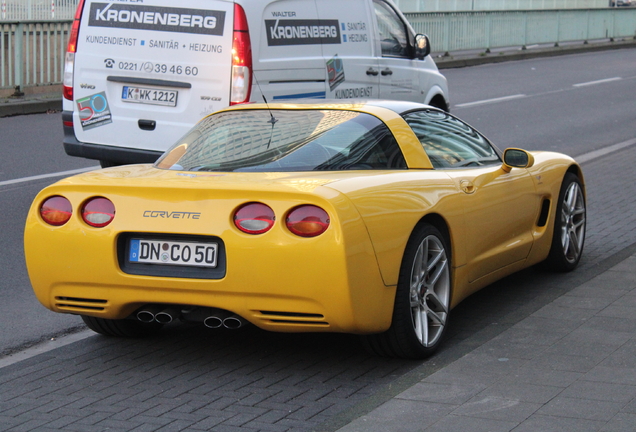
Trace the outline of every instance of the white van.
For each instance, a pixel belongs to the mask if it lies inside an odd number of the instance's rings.
[[[432,58],[427,38],[415,32],[391,0],[184,0],[176,3],[170,0],[80,0],[70,38],[65,62],[63,114],[65,152],[70,155],[99,160],[103,166],[126,163],[152,162],[204,116],[229,105],[254,101],[279,101],[310,98],[328,99],[375,98],[417,101],[448,110],[449,104],[446,79],[440,74]]]

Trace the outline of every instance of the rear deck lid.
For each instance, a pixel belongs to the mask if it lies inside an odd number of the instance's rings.
[[[204,115],[229,105],[232,58],[233,2],[222,0],[192,0],[177,3],[167,0],[146,0],[142,2],[110,2],[87,0],[82,16],[75,62],[74,89],[74,125],[76,137],[82,142],[163,151],[189,130]]]

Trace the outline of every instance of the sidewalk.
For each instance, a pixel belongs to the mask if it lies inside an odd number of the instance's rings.
[[[512,431],[517,432],[581,432],[592,431],[633,432],[636,428],[636,281],[636,246],[625,251],[628,257],[619,262],[568,292],[452,363],[430,374],[414,385],[338,430],[338,432],[397,432],[404,431],[449,432],[453,431],[474,432]]]
[[[43,113],[62,110],[62,97],[61,93],[46,93],[41,95],[31,95],[14,98],[0,98],[0,118],[9,116],[20,115]]]

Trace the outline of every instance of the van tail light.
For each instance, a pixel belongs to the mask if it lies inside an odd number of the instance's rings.
[[[234,213],[234,222],[237,228],[243,232],[250,234],[261,234],[270,230],[274,224],[275,220],[275,215],[272,209],[265,204],[252,202],[242,206]]]
[[[319,207],[311,205],[304,205],[295,208],[289,213],[286,219],[286,227],[294,234],[303,237],[314,237],[319,235],[326,231],[330,224],[330,220],[328,215],[324,210]]]
[[[252,53],[247,18],[244,10],[241,5],[234,3],[234,24],[232,54],[232,76],[230,100],[230,105],[245,103],[249,101],[251,96],[252,66]]]
[[[72,206],[69,200],[61,196],[52,196],[54,197],[47,198],[40,207],[40,214],[42,218],[47,224],[55,226],[60,226],[65,224],[69,220],[72,215]]]
[[[77,44],[79,33],[80,22],[85,1],[86,0],[80,0],[79,2],[71,29],[65,57],[63,85],[63,97],[68,100],[73,100],[73,87],[74,65],[74,59],[77,48]]]
[[[115,216],[115,208],[113,203],[108,199],[101,197],[96,197],[87,201],[83,206],[81,211],[82,219],[89,225],[95,227],[104,227],[111,223]]]

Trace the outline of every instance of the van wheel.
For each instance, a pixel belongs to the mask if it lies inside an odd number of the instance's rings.
[[[151,323],[144,323],[140,321],[123,319],[121,320],[106,319],[82,315],[81,317],[85,324],[94,332],[107,336],[117,337],[136,338],[148,336],[159,331],[163,325],[155,322]]]
[[[440,344],[448,324],[451,294],[450,255],[446,239],[433,225],[424,224],[417,228],[407,244],[400,271],[391,326],[386,332],[375,335],[363,336],[363,343],[367,349],[376,354],[387,356],[417,359],[425,358],[433,354]]]
[[[564,272],[575,270],[581,257],[584,245],[586,228],[586,205],[581,182],[577,176],[568,172],[564,177],[561,187],[557,204],[553,236],[550,252],[544,264],[548,269]]]

